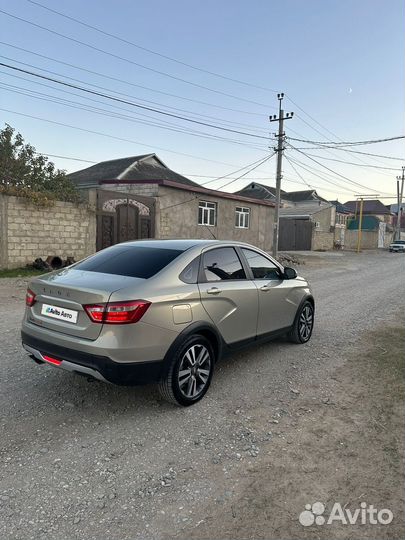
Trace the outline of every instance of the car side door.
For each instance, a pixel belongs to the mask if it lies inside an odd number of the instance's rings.
[[[252,249],[246,248],[241,248],[241,251],[252,274],[253,282],[257,288],[259,295],[259,304],[257,330],[257,337],[282,329],[290,327],[293,323],[297,308],[296,304],[290,296],[293,288],[295,288],[294,280],[284,279],[280,267],[275,264],[271,259]]]
[[[255,338],[258,312],[258,291],[255,285],[247,276],[237,251],[231,246],[225,246],[208,249],[203,251],[199,280],[200,295],[202,304],[209,317],[215,325],[226,343],[230,345],[238,342]]]

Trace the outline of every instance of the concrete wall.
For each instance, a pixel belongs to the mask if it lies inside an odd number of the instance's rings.
[[[314,229],[312,236],[312,250],[322,250],[322,251],[326,250],[328,251],[333,249],[334,245],[334,232],[325,232]]]
[[[156,209],[156,238],[204,238],[209,239],[214,237],[221,240],[234,240],[250,243],[266,251],[271,251],[274,214],[274,207],[248,202],[229,199],[192,192],[159,185],[158,202]],[[198,225],[198,210],[199,200],[217,203],[217,223],[216,227]],[[250,208],[250,229],[235,228],[235,209],[238,205]]]
[[[82,204],[78,205],[57,200],[52,207],[46,208],[33,205],[25,198],[0,195],[0,268],[15,268],[24,266],[39,257],[44,259],[50,255],[57,255],[63,258],[71,256],[78,260],[94,252],[96,248],[96,218],[95,213],[89,210],[87,205]]]
[[[158,191],[159,187],[158,184],[144,184],[103,184],[99,186],[101,190],[102,189],[113,191],[118,191],[145,196],[155,197],[158,195]]]
[[[314,228],[312,234],[312,250],[332,250],[334,246],[334,229],[332,228],[335,224],[336,208],[331,206],[313,214],[312,219],[314,223]],[[318,222],[319,226],[315,227],[315,222]]]
[[[363,230],[361,237],[361,249],[378,249],[378,231],[371,231]],[[352,250],[357,249],[358,235],[358,230],[345,230],[345,249]],[[388,248],[389,245],[392,241],[393,233],[386,231],[384,241],[384,248]]]

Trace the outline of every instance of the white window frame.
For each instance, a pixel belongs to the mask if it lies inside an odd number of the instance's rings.
[[[200,200],[198,210],[198,225],[215,227],[217,223],[217,203],[208,201]],[[201,221],[200,218],[200,209],[201,211]]]
[[[235,228],[248,229],[250,228],[250,208],[248,207],[237,206],[235,209]]]

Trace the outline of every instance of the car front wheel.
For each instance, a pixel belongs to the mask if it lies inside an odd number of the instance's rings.
[[[159,392],[164,399],[181,406],[189,406],[200,400],[206,393],[210,385],[213,374],[215,358],[213,349],[210,342],[203,336],[199,335],[194,335],[185,340],[174,353],[171,362],[167,375],[159,382]]]
[[[308,342],[311,337],[313,329],[314,321],[314,308],[313,304],[309,301],[305,301],[298,311],[296,315],[294,323],[292,328],[288,335],[289,339],[293,342],[298,344],[302,344]]]

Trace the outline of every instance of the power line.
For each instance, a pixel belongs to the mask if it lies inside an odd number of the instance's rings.
[[[294,171],[300,179],[301,179],[303,183],[312,189],[313,189],[313,185],[312,187],[301,175],[297,170],[292,162],[287,155],[285,155],[286,159]]]
[[[3,108],[0,108],[0,111],[6,112],[20,116],[33,119],[44,122],[80,131],[97,135],[137,145],[156,150],[160,150],[179,155],[213,163],[223,165],[232,166],[234,165],[228,163],[210,159],[186,153],[176,151],[155,145],[151,145],[125,138],[116,136],[109,134],[72,125],[57,121],[47,119],[40,117]]]
[[[354,189],[353,191],[349,190],[346,186],[325,178],[325,175],[321,175],[316,172],[313,168],[308,167],[303,163],[299,161],[294,159],[290,156],[290,160],[296,165],[302,168],[311,174],[316,176],[325,182],[339,188],[340,189],[342,189],[349,194],[353,195],[355,193]],[[327,188],[323,188],[321,189],[325,189]]]
[[[318,125],[325,131],[334,137],[342,141],[342,139],[332,131],[319,122],[312,116],[306,111],[296,103],[293,101],[291,97],[287,96],[290,101],[296,105],[299,110],[300,110],[314,122]],[[320,135],[324,136],[324,134],[316,128],[310,124],[301,117],[297,115],[301,120],[313,130],[320,134]],[[356,156],[362,154],[361,152],[351,151],[351,152],[355,154],[356,159],[362,163],[366,163],[364,160]],[[378,155],[366,154],[373,158],[377,162],[381,162]],[[332,155],[335,155],[331,152],[328,152]],[[350,152],[350,150],[345,151]],[[385,173],[380,173],[383,174]]]
[[[93,50],[136,66],[149,71],[169,78],[211,92],[245,102],[269,108],[265,104],[230,94],[196,83],[144,65],[124,57],[82,41],[33,22],[0,9],[0,12],[9,17],[40,29],[62,38]]]
[[[310,154],[307,155],[309,156],[329,161],[332,161],[354,166],[367,167],[379,169],[382,169],[396,171],[402,170],[400,168],[386,167],[369,164],[358,163],[345,161],[346,160],[341,160],[327,157]]]
[[[92,164],[96,164],[99,162],[74,157],[66,156],[55,154],[46,153],[35,151],[33,152],[36,154],[41,155],[45,157],[50,157],[62,159],[75,161],[87,163]]]
[[[23,92],[15,89],[22,88],[14,85],[6,85],[0,82],[0,87],[7,91],[48,102],[57,104],[72,108],[89,112],[100,115],[150,126],[156,127],[174,132],[181,133],[210,140],[216,140],[226,142],[237,145],[260,150],[265,149],[245,142],[227,138],[216,135],[184,128],[184,127],[169,123],[163,124],[155,122],[146,121],[133,116],[115,112],[74,101],[26,89]],[[50,98],[40,96],[50,96]]]
[[[317,141],[301,139],[292,137],[287,138],[291,140],[309,144],[313,144],[322,146],[326,145],[327,149],[331,147],[330,145],[335,145],[341,147],[346,146],[350,146],[365,145],[386,142],[397,140],[405,138],[405,136],[396,136],[394,137],[385,138],[379,139],[368,140],[362,141],[344,141],[340,142],[332,141]]]
[[[190,98],[166,92],[149,87],[141,85],[79,66],[60,60],[26,49],[1,41],[0,44],[7,46],[34,56],[82,71],[110,80],[170,97],[208,106],[242,114],[246,114],[263,117],[264,114],[232,108],[226,107],[216,104]],[[84,81],[43,68],[14,59],[6,56],[0,55],[4,59],[48,73],[91,86],[145,102],[194,115],[205,117],[212,119],[219,120],[217,117],[202,114],[172,106],[162,104],[151,100],[143,99],[121,92],[111,90],[105,87]],[[263,128],[259,128],[250,124],[246,124],[228,121],[228,122],[255,129],[265,131]],[[220,119],[225,122],[226,120]]]
[[[67,90],[63,88],[54,87],[50,85],[37,81],[36,80],[32,81],[26,78],[3,71],[0,72],[10,77],[16,78],[20,80],[38,85],[71,95],[78,97],[97,103],[123,111],[128,112],[126,108],[111,104],[86,96],[82,96],[76,93]],[[23,87],[16,86],[12,85],[6,85],[18,89],[22,89],[28,92],[32,92],[44,96],[51,97],[55,99],[60,99],[69,103],[78,103],[70,100],[66,100],[57,96],[52,95],[39,92]],[[166,125],[178,127],[182,129],[189,129],[184,127],[177,124],[166,123],[168,124]],[[154,117],[146,114],[138,113],[142,116],[146,118],[155,120]],[[95,108],[99,110],[106,111],[104,109]],[[194,131],[194,133],[205,133],[203,132],[198,132]],[[210,134],[209,137],[215,137]],[[155,123],[150,125],[156,125]],[[245,142],[244,144],[247,146]]]
[[[86,88],[70,83],[56,79],[14,66],[1,62],[0,61],[0,66],[20,72],[65,86],[101,97],[136,107],[141,109],[150,111],[155,113],[193,123],[220,130],[256,138],[268,140],[268,137],[232,129],[205,122],[195,120],[182,116],[139,104]]]
[[[193,65],[158,52],[137,44],[126,39],[101,29],[102,28],[97,27],[53,9],[33,0],[26,0],[30,3],[38,6],[49,11],[76,23],[124,43],[130,45],[139,49],[186,67],[226,80],[261,90],[277,93],[277,91],[272,89],[260,86],[227,76],[202,68]]]
[[[268,156],[264,159],[258,164],[246,172],[232,180],[231,181],[224,184],[219,187],[218,190],[220,190],[224,188],[242,178],[247,175],[251,172],[259,167],[269,160],[269,159],[275,155],[275,151],[274,153]]]
[[[388,156],[379,154],[363,152],[361,151],[351,150],[344,148],[337,147],[331,146],[327,146],[323,145],[321,146],[317,145],[319,146],[309,147],[295,147],[295,149],[300,150],[306,150],[315,149],[317,150],[325,148],[333,148],[334,150],[338,150],[347,152],[355,154],[359,154],[369,156],[377,157],[386,159],[402,161],[402,163],[405,159],[405,158],[396,157],[392,156]]]
[[[316,160],[300,150],[289,144],[289,146],[303,155],[320,166],[329,171],[333,174],[343,179],[348,183],[355,185],[359,187],[374,191],[374,192],[378,193],[378,191],[374,189],[359,183],[337,172]]]
[[[267,159],[267,155],[265,157],[255,161],[255,162],[249,164],[236,170],[224,175],[217,177],[212,177],[213,179],[208,181],[201,184],[200,185],[204,186],[208,184],[228,177],[239,172],[255,165],[259,163],[259,165]],[[240,178],[241,177],[237,177],[233,179],[236,180]],[[255,169],[256,168],[255,166],[253,170],[252,168],[248,173]],[[199,175],[194,175],[197,176]]]

